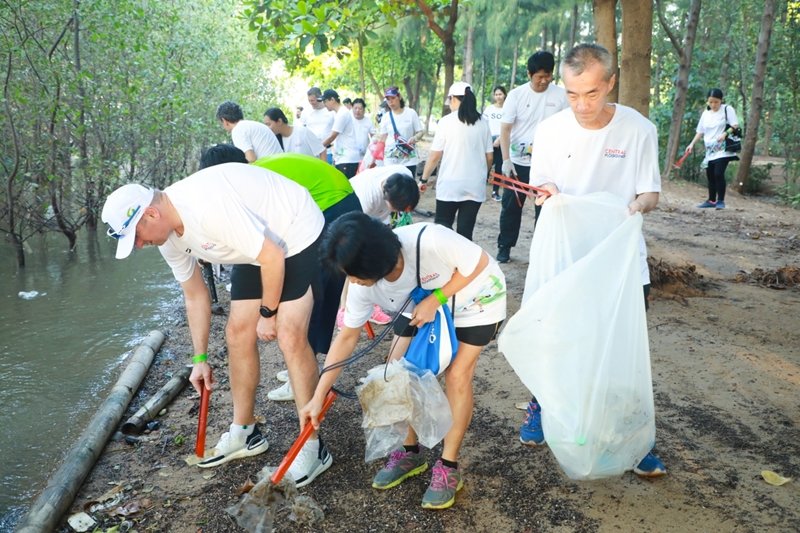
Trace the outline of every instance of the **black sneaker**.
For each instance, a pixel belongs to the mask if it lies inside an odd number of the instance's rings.
[[[500,246],[498,249],[497,258],[498,263],[508,263],[510,260],[510,247]]]

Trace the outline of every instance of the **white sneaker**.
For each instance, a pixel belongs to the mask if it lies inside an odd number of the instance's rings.
[[[288,370],[285,369],[280,371],[276,374],[276,379],[281,382],[287,383],[289,380]]]
[[[325,471],[332,465],[333,459],[322,440],[320,439],[314,441],[308,441],[303,447],[288,469],[288,473],[295,481],[297,488],[303,487],[311,483],[317,476]]]
[[[240,442],[236,442],[231,437],[230,431],[223,433],[219,441],[212,451],[212,455],[202,460],[198,465],[201,468],[206,468],[215,467],[236,459],[258,455],[268,450],[268,443],[256,424],[256,426],[247,438]]]
[[[289,401],[294,400],[294,394],[291,385],[292,384],[288,381],[284,383],[284,384],[277,388],[268,392],[267,396],[269,400],[278,401]]]

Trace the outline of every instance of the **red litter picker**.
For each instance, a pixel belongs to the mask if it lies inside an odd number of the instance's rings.
[[[529,196],[538,196],[536,195],[550,196],[550,192],[542,188],[533,186],[510,177],[491,171],[489,183],[492,185],[496,185]]]
[[[314,430],[314,428],[310,422],[307,422],[300,434],[270,478],[273,485],[277,485],[282,480],[290,466]],[[327,394],[318,417],[319,422],[323,421],[326,413],[338,395],[331,389]]]
[[[196,456],[201,459],[204,458],[205,448],[205,442],[208,412],[210,396],[210,390],[203,384],[201,391],[201,398],[195,451]]]

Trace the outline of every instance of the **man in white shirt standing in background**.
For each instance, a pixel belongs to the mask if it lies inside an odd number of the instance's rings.
[[[504,175],[513,176],[521,182],[529,183],[531,164],[531,145],[537,125],[544,119],[568,107],[564,89],[552,84],[555,61],[553,55],[546,51],[539,51],[529,57],[527,64],[529,83],[518,87],[509,92],[504,104],[500,136],[500,145],[503,159],[502,170]],[[503,191],[497,259],[499,263],[506,263],[510,261],[510,249],[516,245],[520,230],[522,210],[526,196],[507,189]],[[535,215],[540,211],[537,206]]]
[[[324,105],[322,99],[322,91],[317,87],[311,87],[307,92],[307,98],[309,103],[309,107],[303,110],[300,116],[300,122],[309,129],[321,140],[326,139],[330,134],[332,130],[335,114],[329,111]],[[332,155],[329,151],[327,161],[332,164]]]

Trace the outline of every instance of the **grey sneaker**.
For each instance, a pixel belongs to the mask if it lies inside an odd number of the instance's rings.
[[[432,478],[428,488],[423,496],[422,507],[426,509],[445,509],[450,507],[454,504],[456,493],[463,488],[463,480],[460,472],[455,468],[450,468],[442,464],[441,460],[438,460],[432,470]]]
[[[391,452],[389,459],[384,467],[377,473],[373,479],[372,487],[377,489],[384,490],[395,487],[408,478],[418,475],[427,470],[428,466],[427,462],[421,453],[412,453],[401,449]]]

